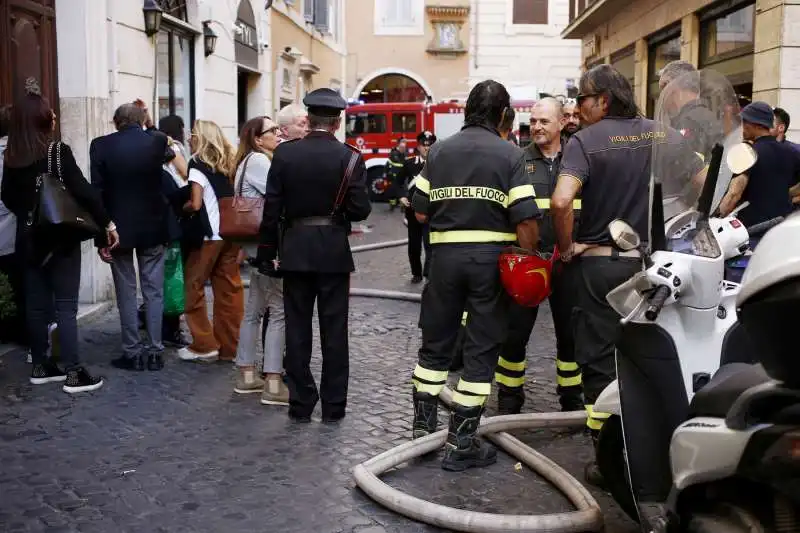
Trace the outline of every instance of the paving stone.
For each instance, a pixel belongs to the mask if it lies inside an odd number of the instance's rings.
[[[33,386],[27,383],[29,368],[21,351],[0,356],[0,521],[3,531],[159,532],[280,531],[284,533],[430,533],[442,530],[400,516],[377,505],[355,487],[351,471],[356,464],[408,440],[411,416],[410,377],[419,347],[418,304],[356,297],[351,303],[351,376],[347,418],[336,426],[291,424],[284,408],[261,406],[256,395],[245,397],[233,393],[234,369],[230,363],[203,365],[182,362],[170,351],[164,371],[133,373],[112,369],[109,361],[119,353],[118,314],[110,312],[81,327],[81,354],[88,366],[106,376],[106,385],[97,392],[69,397],[57,385]],[[497,464],[484,470],[453,474],[442,471],[437,460],[400,466],[383,477],[390,485],[441,504],[478,511],[520,514],[569,511],[568,501],[534,473],[514,470],[515,460],[501,453]],[[553,326],[546,306],[541,312],[529,348],[526,411],[556,411]],[[353,286],[413,291],[404,248],[358,253]],[[581,478],[584,464],[591,456],[591,445],[583,435],[531,430],[517,435]],[[368,222],[374,231],[352,237],[353,245],[403,238],[406,232],[398,214],[379,204]],[[637,530],[604,494],[592,491],[607,512],[607,532],[632,533]],[[320,361],[318,331],[315,324],[315,352],[312,368],[319,381]],[[487,409],[493,415],[495,400],[491,399]]]

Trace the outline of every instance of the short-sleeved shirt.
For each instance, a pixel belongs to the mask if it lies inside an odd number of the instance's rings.
[[[703,169],[703,160],[694,154],[681,135],[675,129],[660,133],[654,121],[640,117],[630,119],[607,117],[602,120],[575,133],[566,147],[563,154],[559,179],[577,179],[581,184],[581,221],[576,240],[581,243],[609,245],[613,244],[606,228],[611,221],[618,218],[627,221],[642,237],[649,234],[649,188],[653,142],[667,143],[667,150],[662,151],[674,166],[670,171],[685,174],[688,180]]]
[[[541,212],[535,202],[535,191],[526,169],[524,152],[518,147],[505,141],[493,130],[480,126],[467,125],[458,133],[433,145],[416,183],[417,190],[412,199],[414,211],[429,216],[430,239],[431,245],[448,244],[479,244],[498,245],[516,242],[516,226],[524,220],[541,218]]]
[[[800,175],[800,153],[785,143],[779,143],[774,137],[764,136],[755,140],[753,147],[757,154],[758,158],[754,166],[747,171],[748,183],[740,201],[750,201],[750,206],[744,208],[737,217],[748,227],[777,217],[789,215],[792,211],[793,207],[788,190],[797,183]]]

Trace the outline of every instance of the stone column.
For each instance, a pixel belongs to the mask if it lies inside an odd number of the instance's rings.
[[[648,45],[646,39],[638,39],[635,44],[635,63],[634,88],[636,103],[643,112],[647,109],[647,94],[648,60]]]
[[[791,139],[797,141],[800,137],[800,35],[797,30],[800,25],[800,6],[793,0],[757,0],[756,5],[754,73],[753,96],[754,100],[761,100],[785,109],[793,119],[788,134]]]
[[[56,0],[56,19],[59,87],[60,99],[60,123],[63,141],[70,145],[86,178],[90,180],[88,154],[91,140],[110,131],[109,88],[109,57],[113,55],[109,51],[107,2],[92,0]],[[112,298],[112,291],[110,268],[99,260],[91,240],[82,244],[82,268],[79,298],[82,303],[94,303]]]
[[[693,13],[684,17],[681,21],[681,59],[692,63],[695,67],[699,67],[700,39],[700,25],[698,16]]]

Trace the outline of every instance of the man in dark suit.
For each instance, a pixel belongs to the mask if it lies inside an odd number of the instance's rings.
[[[266,200],[257,263],[261,272],[270,276],[283,275],[286,328],[286,349],[285,366],[290,394],[289,416],[297,422],[308,422],[321,393],[323,422],[336,422],[345,416],[349,371],[348,325],[349,281],[354,265],[348,239],[350,222],[365,220],[371,211],[367,189],[365,164],[358,150],[338,141],[333,134],[339,129],[346,102],[336,91],[325,88],[310,92],[303,101],[307,107],[310,131],[304,139],[283,142],[275,152],[267,181]],[[312,349],[312,316],[316,299],[322,337],[323,373],[320,393],[309,368]],[[285,227],[277,269],[279,221],[282,217]]]
[[[121,105],[113,115],[117,132],[93,140],[90,147],[91,173],[92,182],[101,192],[105,207],[116,222],[120,240],[120,246],[111,253],[98,241],[100,257],[111,265],[120,317],[123,348],[123,355],[111,362],[115,367],[130,370],[144,370],[145,364],[149,370],[160,370],[163,366],[162,320],[163,302],[164,245],[167,240],[167,212],[161,189],[161,165],[175,155],[168,149],[166,136],[154,136],[144,131],[145,111],[134,103]],[[147,345],[142,345],[138,332],[136,271],[134,267],[134,250],[138,264],[139,279],[146,308]]]

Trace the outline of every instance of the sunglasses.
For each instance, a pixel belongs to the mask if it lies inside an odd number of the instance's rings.
[[[587,94],[578,94],[575,99],[577,105],[580,106],[585,99],[598,96],[598,93],[591,93]]]

